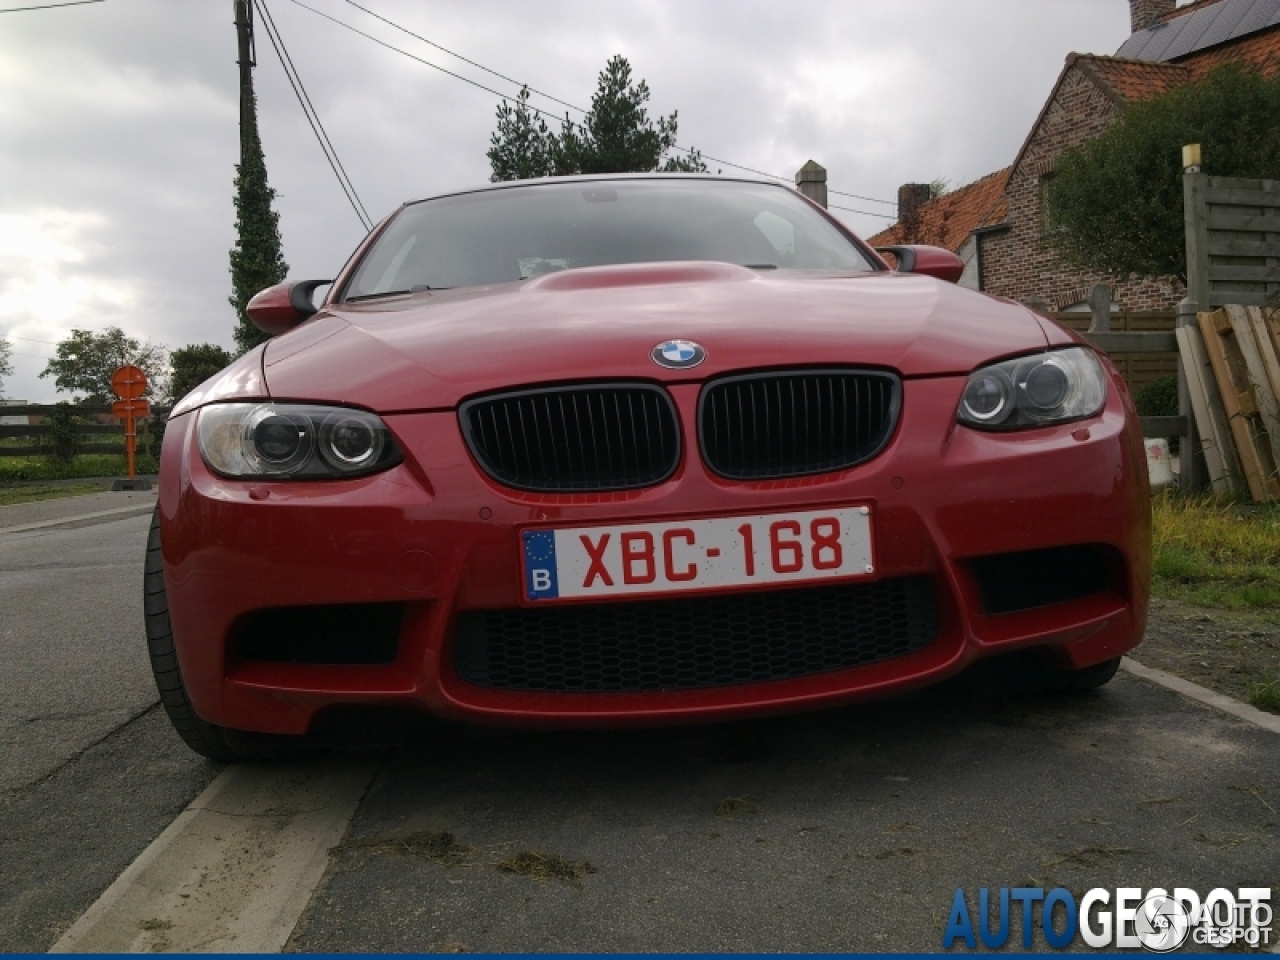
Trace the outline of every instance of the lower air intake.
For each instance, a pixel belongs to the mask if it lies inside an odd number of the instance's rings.
[[[869,583],[672,599],[467,612],[457,619],[453,644],[454,665],[460,677],[471,684],[494,689],[567,693],[676,691],[772,681],[836,671],[899,657],[925,648],[937,637],[938,615],[928,578],[905,578]]]
[[[1107,548],[1100,545],[1073,545],[1046,549],[988,556],[971,561],[986,614],[996,615],[1037,608],[1079,599],[1106,590],[1111,582],[1111,567]]]
[[[403,605],[392,603],[374,603],[273,608],[254,612],[243,618],[237,627],[234,648],[241,661],[260,662],[348,665],[390,664],[397,658]]]

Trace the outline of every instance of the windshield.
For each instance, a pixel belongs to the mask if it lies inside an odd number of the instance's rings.
[[[400,212],[364,257],[344,295],[344,300],[397,292],[511,282],[569,268],[614,264],[680,260],[722,261],[757,268],[867,271],[873,268],[849,239],[786,187],[701,179],[553,182],[446,197],[412,204]]]

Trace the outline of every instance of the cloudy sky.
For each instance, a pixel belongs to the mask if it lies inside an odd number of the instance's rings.
[[[678,110],[680,142],[727,161],[786,177],[811,157],[828,168],[831,189],[892,201],[899,183],[946,178],[953,186],[966,183],[1011,162],[1070,51],[1112,53],[1129,35],[1126,0],[831,0],[776,2],[737,0],[358,0],[362,6],[484,66],[574,104],[587,105],[604,61],[622,53],[652,88],[651,116]],[[74,328],[100,330],[111,325],[172,348],[202,341],[233,345],[227,251],[235,242],[232,180],[238,153],[237,66],[232,0],[106,0],[86,5],[0,15],[0,336],[9,338],[15,371],[0,387],[5,396],[39,402],[56,399],[52,378],[37,378],[56,342]],[[404,200],[488,180],[487,148],[498,98],[355,34],[313,12],[317,10],[414,55],[506,93],[517,88],[368,16],[348,0],[268,0],[269,8],[347,172],[375,221]],[[332,175],[259,23],[257,85],[264,148],[293,279],[331,277],[364,234]],[[861,213],[835,211],[865,236],[889,221]],[[889,205],[833,195],[833,204],[891,214]],[[0,0],[1,10],[56,0]]]

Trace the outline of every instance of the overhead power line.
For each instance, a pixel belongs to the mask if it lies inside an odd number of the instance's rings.
[[[483,65],[443,46],[399,24],[352,0],[345,0],[345,2],[393,28],[423,42],[483,71],[547,99],[584,115],[588,113],[587,109],[561,99]],[[789,179],[702,154],[708,159],[732,167],[775,179],[784,180]],[[675,149],[692,155],[693,150],[675,144]]]
[[[829,208],[842,210],[870,216],[883,218],[893,220],[897,220],[896,215],[875,212],[855,209],[834,204],[828,204]]]
[[[514,97],[449,70],[434,63],[393,45],[298,0],[290,0],[290,2],[347,30],[386,48],[484,91],[495,95],[506,101],[514,101]],[[542,116],[558,119],[555,115],[529,104],[528,109]]]
[[[19,7],[14,8],[0,9],[0,13],[6,13],[30,11],[82,5],[105,2],[105,0],[68,0],[65,2]]]
[[[358,195],[354,186],[344,168],[295,67],[267,6],[265,0],[254,0],[254,4],[262,15],[269,39],[290,84],[319,143],[327,161],[364,229],[369,232],[374,224]]]
[[[477,68],[485,72],[518,86],[527,87],[531,92],[561,105],[585,114],[586,110],[571,103],[562,100],[482,65],[394,22],[387,18],[352,0],[344,0],[350,5],[398,30]]]
[[[884,204],[897,207],[897,201],[882,200],[863,196],[843,191],[831,189],[829,187],[829,192],[840,195],[871,202]]]
[[[457,53],[395,22],[352,0],[344,0],[351,6],[362,11],[396,30],[423,42],[489,74],[585,115],[588,111],[581,107],[548,94]],[[514,101],[514,97],[473,80],[393,45],[298,0],[290,0],[290,2],[347,30],[374,42],[386,48],[499,97],[506,102]],[[792,178],[770,173],[699,152],[703,158],[712,162],[791,184]],[[831,190],[831,192],[870,202],[896,206],[896,202],[876,199],[842,191]],[[557,115],[529,104],[528,109],[541,116],[559,120]],[[676,144],[673,149],[692,156],[696,151]],[[885,217],[885,214],[871,213],[867,215]]]

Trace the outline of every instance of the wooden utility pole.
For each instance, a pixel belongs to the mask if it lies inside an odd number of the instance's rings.
[[[252,70],[256,65],[253,26],[253,11],[252,0],[233,0],[238,41],[238,55],[240,94],[240,120],[241,154],[242,162],[245,156],[245,148],[251,131],[256,140],[256,115],[253,89]]]

